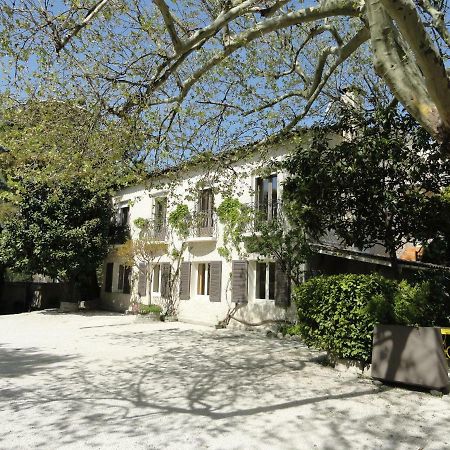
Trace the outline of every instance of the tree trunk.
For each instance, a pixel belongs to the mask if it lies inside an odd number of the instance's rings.
[[[400,279],[401,277],[401,271],[400,267],[395,248],[390,248],[389,251],[391,265],[393,273],[395,279]]]
[[[69,303],[77,303],[78,301],[76,293],[76,280],[72,278],[67,281],[66,288],[66,296],[67,294],[66,301]]]

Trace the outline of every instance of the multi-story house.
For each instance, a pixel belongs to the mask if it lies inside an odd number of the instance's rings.
[[[269,320],[293,320],[296,316],[294,308],[290,301],[290,287],[278,261],[245,251],[230,244],[230,231],[216,214],[225,199],[236,198],[251,211],[244,235],[258,235],[258,223],[278,219],[284,174],[277,169],[277,164],[300,142],[307,146],[308,134],[300,134],[287,141],[275,143],[263,152],[255,145],[207,158],[197,158],[183,165],[153,174],[146,185],[129,187],[117,193],[114,199],[117,215],[117,231],[129,229],[131,239],[139,240],[144,222],[146,235],[159,251],[130,268],[118,255],[116,245],[112,248],[104,264],[103,282],[101,294],[102,307],[122,311],[130,309],[133,302],[174,306],[179,320],[215,325],[232,315],[239,322],[255,324]],[[391,262],[383,246],[377,245],[364,251],[351,247],[343,247],[332,232],[313,245],[315,253],[308,261],[308,273],[339,273],[346,272],[365,273],[375,271],[390,276]],[[406,271],[429,266],[416,261],[417,248],[412,244],[407,244],[398,251],[399,263]],[[178,229],[170,224],[170,216],[182,206],[188,212]],[[123,233],[117,232],[117,238],[123,238]]]
[[[215,325],[224,320],[232,310],[236,319],[250,323],[258,323],[265,320],[279,320],[292,318],[294,312],[289,299],[289,288],[287,279],[276,261],[262,258],[255,254],[248,254],[230,245],[225,256],[222,248],[227,247],[226,226],[218,219],[217,210],[225,198],[236,198],[255,212],[254,219],[249,219],[248,230],[255,233],[255,220],[273,220],[277,216],[284,174],[277,171],[275,162],[283,158],[294,144],[276,143],[263,154],[252,146],[212,157],[207,165],[202,159],[152,175],[147,186],[129,187],[117,193],[114,199],[119,226],[129,226],[131,239],[138,239],[142,230],[136,224],[145,222],[148,231],[146,235],[153,241],[166,244],[150,263],[141,264],[137,267],[129,267],[118,257],[114,247],[105,261],[101,299],[103,307],[120,311],[128,310],[132,302],[151,303],[164,305],[166,297],[173,296],[179,320]],[[169,217],[181,205],[187,207],[189,214],[186,219],[186,228],[182,233],[171,227]]]

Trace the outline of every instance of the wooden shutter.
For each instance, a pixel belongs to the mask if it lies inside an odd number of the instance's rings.
[[[161,266],[161,297],[164,298],[168,298],[169,294],[169,285],[171,268],[170,263],[162,263]]]
[[[182,262],[180,266],[180,288],[179,292],[180,300],[190,300],[190,282],[191,266],[191,262]]]
[[[222,270],[222,261],[216,262],[211,262],[209,266],[209,274],[210,283],[209,290],[210,302],[221,302],[221,292]]]
[[[104,291],[107,292],[112,292],[112,288],[113,272],[114,263],[107,263],[106,268],[105,282],[105,286]]]
[[[138,283],[138,293],[141,297],[146,296],[147,290],[147,268],[145,264],[139,264]]]
[[[118,283],[118,290],[121,291],[123,290],[124,286],[124,267],[123,265],[119,265]]]
[[[239,303],[247,303],[248,301],[247,273],[248,272],[247,265],[248,267],[247,261],[232,261],[232,302]]]
[[[279,263],[275,263],[275,305],[283,307],[288,307],[290,304],[290,283],[288,277],[282,269]]]

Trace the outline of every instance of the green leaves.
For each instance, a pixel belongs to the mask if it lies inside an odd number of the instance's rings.
[[[226,197],[222,202],[217,209],[217,215],[220,221],[224,225],[223,242],[224,246],[218,250],[221,256],[229,260],[231,258],[233,247],[239,254],[243,254],[242,244],[244,240],[242,235],[246,230],[249,224],[254,218],[251,209],[247,206],[241,203],[238,199],[230,197]]]
[[[99,193],[73,180],[56,187],[41,180],[29,181],[22,181],[21,199],[17,203],[16,214],[4,221],[0,242],[0,261],[15,270],[30,273],[40,273],[54,278],[75,281],[83,274],[96,269],[105,256],[108,248],[108,231],[112,214],[110,198],[106,193]]]
[[[190,217],[189,207],[185,204],[178,204],[174,210],[170,213],[168,217],[168,221],[169,225],[173,228],[180,237],[186,237],[189,232],[189,227],[191,222]]]
[[[285,167],[290,174],[284,185],[284,197],[290,220],[298,226],[304,226],[311,237],[318,239],[332,229],[344,245],[365,249],[381,243],[392,257],[404,243],[413,240],[424,242],[435,236],[436,231],[444,227],[446,206],[440,192],[450,174],[450,165],[441,155],[440,148],[408,114],[394,109],[376,109],[368,114],[360,115],[354,111],[343,111],[342,119],[329,129],[315,129],[310,147],[301,146],[286,163]]]
[[[429,326],[448,326],[450,322],[450,306],[447,301],[450,285],[449,280],[442,280],[443,273],[432,281],[418,281],[415,285],[403,280],[399,282],[385,278],[377,274],[367,275],[346,274],[333,276],[319,276],[311,279],[296,288],[293,295],[298,311],[298,332],[305,340],[306,344],[322,349],[339,358],[348,358],[368,362],[371,357],[373,328],[376,323]],[[436,302],[436,291],[444,292]]]

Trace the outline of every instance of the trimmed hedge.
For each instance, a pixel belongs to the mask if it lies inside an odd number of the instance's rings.
[[[365,275],[346,274],[330,276],[319,276],[311,279],[296,288],[292,294],[298,310],[299,319],[296,329],[308,345],[325,350],[334,357],[353,359],[366,362],[371,360],[373,326],[378,323],[428,326],[435,325],[445,326],[449,323],[450,305],[444,307],[440,304],[435,308],[430,307],[430,298],[437,289],[431,281],[423,281],[413,285],[404,280],[400,282],[385,278],[377,274]]]

